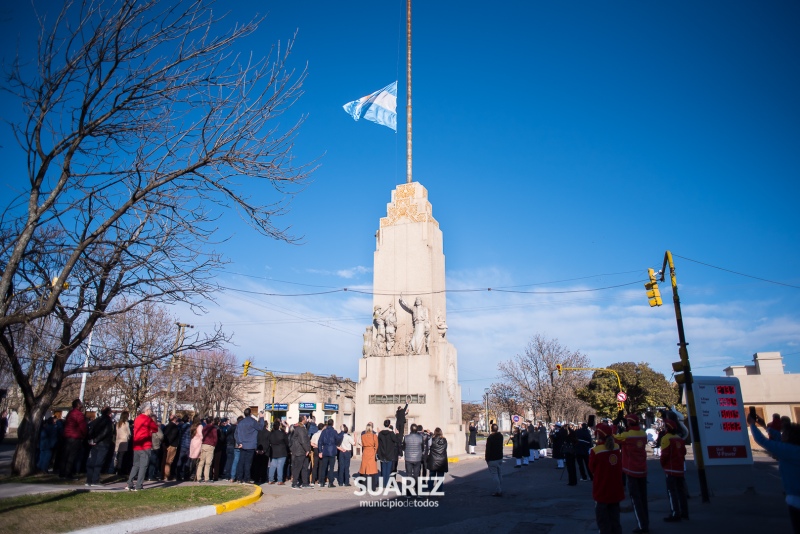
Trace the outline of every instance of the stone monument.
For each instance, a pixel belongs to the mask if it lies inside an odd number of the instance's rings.
[[[406,434],[412,423],[421,424],[427,429],[441,428],[448,442],[448,455],[453,456],[465,452],[465,438],[461,415],[461,390],[458,384],[457,351],[447,338],[445,279],[445,264],[442,233],[433,215],[426,189],[416,181],[396,186],[376,236],[376,250],[374,254],[374,288],[372,325],[366,328],[356,395],[356,435],[362,431],[367,422],[373,422],[377,431],[382,430],[384,419],[390,419],[394,426],[396,409],[409,403],[406,427]]]

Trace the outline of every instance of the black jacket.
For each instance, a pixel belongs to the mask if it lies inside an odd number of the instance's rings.
[[[298,424],[293,427],[292,437],[290,443],[290,449],[293,456],[304,456],[311,451],[311,446],[307,430],[303,425]]]
[[[377,452],[378,460],[383,461],[397,461],[399,456],[398,452],[399,440],[397,434],[390,430],[384,428],[378,435],[378,448]]]
[[[499,431],[494,433],[490,434],[486,441],[485,458],[486,461],[502,460],[503,458],[504,437]]]
[[[180,447],[180,427],[171,421],[165,426],[163,433],[164,435],[163,443],[168,447]]]
[[[114,437],[113,432],[113,424],[111,418],[106,415],[102,415],[97,419],[95,420],[88,434],[88,438],[98,444],[112,445]]]
[[[271,458],[282,458],[288,456],[288,448],[289,446],[287,434],[281,429],[277,430],[273,430],[270,434],[269,439],[269,443],[271,451]]]
[[[427,464],[427,466],[430,471],[441,472],[448,472],[447,445],[447,440],[443,437],[435,437],[431,439]]]
[[[258,430],[257,439],[257,446],[256,448],[257,452],[262,451],[261,454],[268,454],[270,446],[269,440],[271,432],[265,429]]]

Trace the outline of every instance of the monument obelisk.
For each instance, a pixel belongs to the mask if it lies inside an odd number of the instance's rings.
[[[437,427],[441,428],[448,442],[449,456],[465,452],[465,437],[461,413],[461,390],[458,384],[457,351],[447,338],[445,278],[445,262],[442,231],[433,216],[427,191],[420,183],[412,181],[411,50],[411,0],[407,1],[407,182],[396,187],[387,208],[387,216],[380,219],[374,256],[373,319],[365,333],[356,394],[357,434],[367,422],[373,422],[376,431],[383,429],[383,420],[390,419],[394,426],[396,409],[409,404],[406,429],[416,422],[432,432]]]

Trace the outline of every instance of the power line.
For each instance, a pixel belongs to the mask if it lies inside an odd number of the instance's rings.
[[[793,285],[784,283],[751,275],[735,271],[721,267],[713,265],[689,258],[674,254],[673,256],[709,267],[727,272],[738,275],[774,284],[797,289],[800,289],[800,286]]]

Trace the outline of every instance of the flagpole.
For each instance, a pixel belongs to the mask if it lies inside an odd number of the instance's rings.
[[[407,0],[407,103],[406,107],[407,113],[407,183],[412,183],[412,105],[411,100],[412,92],[411,81],[412,83],[411,70],[412,57],[411,54],[411,0]]]

